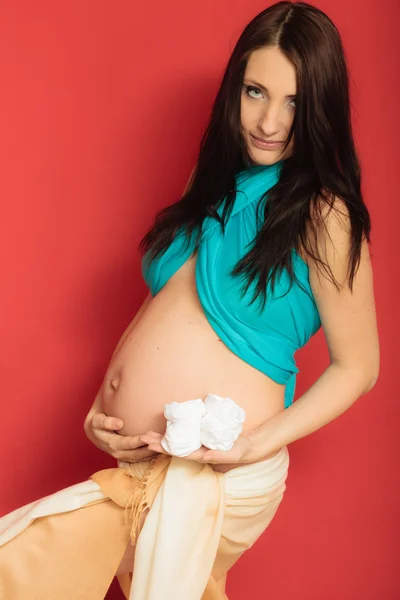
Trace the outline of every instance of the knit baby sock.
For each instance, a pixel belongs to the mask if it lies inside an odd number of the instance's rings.
[[[202,418],[205,413],[205,405],[202,398],[182,402],[173,402],[164,406],[164,415],[167,420],[166,432],[161,442],[162,446],[169,454],[180,457],[185,457],[197,450],[201,447],[201,428]]]
[[[205,406],[206,410],[201,423],[201,441],[203,445],[210,449],[225,451],[230,450],[242,431],[245,418],[245,411],[238,404],[228,397],[223,397],[213,394],[208,394],[205,400]]]

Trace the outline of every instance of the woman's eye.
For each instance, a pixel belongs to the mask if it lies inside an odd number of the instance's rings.
[[[246,94],[253,98],[260,98],[260,95],[262,95],[262,92],[257,88],[253,86],[246,86]]]
[[[259,99],[264,96],[263,95],[262,91],[258,88],[254,86],[246,85],[245,87],[244,85],[245,93],[250,97],[255,99]],[[296,99],[291,99],[293,100],[289,101],[289,105],[293,108],[297,107],[296,106]]]

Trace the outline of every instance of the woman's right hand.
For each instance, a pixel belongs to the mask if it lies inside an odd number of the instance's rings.
[[[85,422],[85,433],[89,440],[99,449],[105,452],[118,460],[130,462],[139,462],[151,459],[160,453],[149,450],[146,443],[141,441],[141,436],[124,436],[117,433],[123,426],[122,420],[118,418],[112,417],[100,412],[95,414]]]

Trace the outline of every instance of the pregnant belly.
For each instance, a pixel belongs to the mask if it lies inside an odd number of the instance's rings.
[[[195,290],[187,284],[187,278],[174,277],[149,303],[140,318],[134,325],[108,367],[102,387],[102,405],[105,413],[122,419],[124,425],[121,434],[134,436],[150,431],[165,432],[166,422],[163,413],[164,405],[173,401],[182,402],[196,398],[204,398],[209,393],[230,397],[245,409],[246,415],[243,431],[249,431],[282,410],[284,406],[284,387],[249,365],[229,350],[219,338],[206,319]]]

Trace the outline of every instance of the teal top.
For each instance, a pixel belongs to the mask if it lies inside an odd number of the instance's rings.
[[[248,251],[257,233],[256,212],[258,201],[278,180],[283,160],[273,165],[253,167],[236,175],[236,198],[223,235],[220,223],[214,217],[206,217],[203,223],[202,234],[196,261],[196,283],[198,296],[206,317],[214,330],[232,352],[279,384],[286,384],[284,408],[291,405],[293,401],[298,370],[295,359],[295,352],[301,347],[317,332],[321,325],[319,314],[310,288],[308,266],[297,252],[293,249],[293,268],[299,280],[308,291],[310,296],[294,281],[289,293],[282,296],[288,290],[290,279],[286,270],[277,276],[273,295],[268,284],[267,301],[262,312],[257,301],[249,306],[256,285],[254,281],[241,299],[242,277],[233,277],[229,273],[237,263]],[[142,274],[153,296],[157,294],[177,270],[188,260],[195,250],[194,235],[186,250],[185,245],[186,240],[185,233],[181,230],[164,254],[149,262],[149,250],[142,258]],[[218,207],[217,211],[221,216],[224,202]]]

